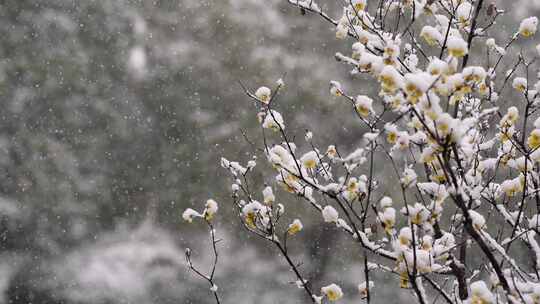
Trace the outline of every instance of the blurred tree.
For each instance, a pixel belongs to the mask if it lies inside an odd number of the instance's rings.
[[[300,28],[301,21],[287,26],[277,0],[262,4],[239,0],[218,2],[182,1],[80,1],[56,0],[44,2],[7,0],[1,3],[0,94],[4,101],[4,111],[1,117],[2,170],[1,193],[24,210],[22,222],[17,228],[17,242],[10,242],[9,249],[38,249],[47,252],[57,252],[114,225],[119,220],[138,221],[150,212],[161,222],[174,225],[177,221],[179,205],[198,200],[222,188],[208,177],[214,173],[208,163],[217,161],[216,153],[225,149],[240,152],[235,142],[226,142],[240,127],[248,130],[254,126],[254,119],[246,125],[239,125],[232,120],[247,113],[236,81],[241,80],[253,86],[267,78],[291,70],[289,77],[297,77],[305,89],[285,98],[305,99],[311,112],[319,107],[310,88],[321,86],[308,83],[301,76],[308,72],[319,75],[309,81],[327,82],[322,62],[311,48],[315,45],[316,34],[301,41],[289,42],[288,35]],[[255,78],[240,79],[246,70]]]

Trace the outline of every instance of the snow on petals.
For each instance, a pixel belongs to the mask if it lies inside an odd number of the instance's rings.
[[[367,96],[363,95],[359,95],[356,99],[355,104],[356,111],[362,116],[365,117],[369,116],[369,114],[373,112],[373,110],[372,106],[373,100]]]
[[[494,296],[485,283],[486,282],[480,281],[476,281],[471,284],[471,299],[470,303],[493,303],[495,299]]]
[[[463,38],[454,36],[450,36],[448,39],[447,44],[448,50],[451,56],[459,58],[464,56],[468,53],[468,49],[467,42],[464,41]]]
[[[218,205],[216,201],[212,199],[208,199],[205,204],[204,217],[206,220],[210,221],[213,217],[216,212],[217,214],[218,209]]]
[[[289,235],[293,235],[299,232],[303,229],[303,226],[300,220],[299,219],[295,219],[289,226],[287,230],[287,231]]]
[[[267,112],[264,118],[264,120],[262,124],[263,128],[270,129],[277,131],[280,129],[285,129],[284,121],[281,114],[278,112],[274,110],[270,110],[270,112]]]
[[[268,87],[262,86],[256,90],[255,95],[262,103],[267,104],[270,102],[271,92],[271,91]]]
[[[514,89],[515,89],[518,91],[524,93],[527,88],[527,81],[525,78],[521,77],[516,77],[513,81],[512,85]]]
[[[188,208],[183,212],[182,216],[184,220],[190,223],[192,222],[194,217],[201,217],[202,215],[196,211],[190,208]]]
[[[470,216],[472,223],[473,227],[477,230],[479,230],[483,229],[486,223],[486,221],[484,217],[479,213],[473,210],[469,210],[468,212]]]
[[[420,36],[421,37],[426,41],[428,45],[433,46],[439,45],[442,41],[443,40],[443,36],[435,27],[429,26],[424,26],[421,31]]]
[[[327,286],[321,288],[321,292],[327,297],[329,301],[336,301],[343,297],[343,293],[340,287],[334,283]]]
[[[263,200],[264,204],[268,205],[272,205],[272,204],[275,200],[275,196],[271,187],[267,186],[262,192],[263,196]]]
[[[527,38],[534,35],[536,33],[538,24],[538,18],[536,17],[530,17],[525,19],[520,23],[519,32],[523,37]]]
[[[303,166],[307,168],[312,169],[316,168],[319,163],[319,158],[316,152],[314,151],[309,151],[300,158],[302,159],[300,159]]]
[[[337,222],[339,216],[337,211],[332,206],[328,205],[324,207],[322,211],[322,215],[325,222],[331,223],[333,222]]]

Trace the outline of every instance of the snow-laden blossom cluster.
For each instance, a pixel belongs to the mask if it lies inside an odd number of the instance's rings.
[[[350,75],[366,75],[377,89],[372,93],[362,85],[348,87],[335,80],[329,80],[329,95],[338,107],[349,106],[352,118],[356,119],[363,132],[352,140],[354,146],[343,145],[337,140],[321,147],[317,130],[311,130],[299,137],[287,128],[278,96],[285,91],[283,79],[272,85],[266,84],[253,91],[244,86],[246,93],[258,110],[256,116],[262,128],[259,153],[246,162],[222,159],[221,164],[232,176],[232,202],[243,225],[250,232],[273,244],[293,270],[295,280],[313,303],[337,301],[344,297],[357,297],[368,302],[378,293],[371,273],[380,271],[393,274],[396,286],[410,290],[419,303],[429,303],[433,297],[439,297],[448,303],[540,303],[540,249],[538,231],[540,215],[540,76],[536,62],[540,54],[540,46],[526,52],[512,52],[514,41],[535,39],[538,23],[537,17],[525,18],[505,41],[496,41],[490,34],[498,29],[496,19],[505,12],[481,0],[401,1],[380,1],[373,7],[364,0],[347,1],[340,16],[331,17],[315,1],[287,0],[290,4],[306,12],[314,13],[335,27],[335,38],[343,41],[350,51],[335,54],[335,60],[351,68]],[[357,295],[348,294],[348,282],[308,282],[295,262],[288,247],[293,236],[310,227],[301,221],[334,227],[349,237],[353,246],[358,246],[364,272],[357,275]],[[182,216],[188,221],[200,216],[210,221],[218,207],[208,202],[202,214],[189,208]],[[290,215],[285,210],[292,196],[305,200],[305,212],[290,214],[292,220],[281,220]],[[266,185],[260,185],[252,177],[252,171],[259,170],[254,160],[265,160],[270,171],[264,171]],[[482,46],[482,54],[474,50],[474,45]],[[296,137],[306,141],[293,142]]]

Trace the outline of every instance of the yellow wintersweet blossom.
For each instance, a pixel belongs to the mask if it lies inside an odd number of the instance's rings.
[[[303,229],[303,226],[300,220],[299,219],[295,219],[289,226],[287,231],[289,235],[293,235],[299,232]]]
[[[343,297],[343,293],[341,289],[338,285],[334,284],[329,285],[321,288],[321,292],[327,297],[329,301],[336,301],[342,298]]]
[[[536,149],[540,147],[540,129],[534,129],[530,134],[527,140],[527,142],[528,146],[532,149]]]

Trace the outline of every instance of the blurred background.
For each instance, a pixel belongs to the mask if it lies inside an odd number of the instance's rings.
[[[220,157],[247,162],[253,151],[241,131],[260,145],[255,111],[238,84],[239,80],[251,88],[268,85],[283,77],[287,86],[278,103],[291,131],[301,143],[306,129],[314,130],[314,142],[323,146],[334,143],[350,151],[359,143],[363,130],[342,101],[332,99],[327,92],[329,80],[339,80],[359,93],[377,93],[364,76],[354,78],[333,57],[336,51],[347,52],[352,42],[335,41],[333,27],[314,16],[304,15],[281,0],[94,0],[0,0],[0,303],[134,303],[214,303],[208,285],[186,269],[184,248],[192,248],[194,262],[206,270],[212,258],[207,228],[202,223],[187,225],[180,216],[187,207],[200,210],[209,196],[221,203],[216,232],[221,239],[217,281],[223,303],[304,303],[302,291],[289,283],[295,279],[272,246],[246,235],[232,215],[228,174],[218,166]],[[355,284],[363,280],[358,247],[346,246],[332,226],[310,225],[308,209],[292,196],[281,196],[292,218],[304,213],[305,230],[290,245],[294,257],[305,262],[301,269],[318,285],[339,281],[347,294],[355,293]],[[516,23],[524,16],[540,14],[539,1],[522,1],[501,22]],[[381,303],[394,303],[408,297],[382,287],[375,289]],[[334,17],[342,12],[336,1],[322,1],[321,6]],[[272,182],[273,174],[258,176],[260,184]],[[500,0],[500,8],[511,5]]]

